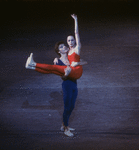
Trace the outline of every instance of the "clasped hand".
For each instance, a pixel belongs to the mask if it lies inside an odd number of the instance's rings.
[[[78,62],[74,62],[74,60],[71,64],[72,67],[76,67],[78,64]]]

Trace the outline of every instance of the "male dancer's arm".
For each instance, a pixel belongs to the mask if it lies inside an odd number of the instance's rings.
[[[88,64],[87,61],[85,61],[81,59],[80,58],[80,62],[75,62],[73,61],[71,65],[73,67],[75,67],[79,65],[84,65]],[[56,65],[60,65],[62,64],[58,64],[58,58],[55,58],[53,62],[55,66]]]
[[[60,62],[58,58],[55,58],[53,62],[54,62],[54,65],[65,65],[62,61]],[[66,81],[64,80],[70,80],[75,82],[77,80],[72,80],[74,79],[67,77],[69,76],[61,76],[62,80]],[[61,62],[62,62],[62,63],[61,64]]]
[[[55,66],[56,64],[57,66],[58,60],[58,58],[55,58],[53,62]]]

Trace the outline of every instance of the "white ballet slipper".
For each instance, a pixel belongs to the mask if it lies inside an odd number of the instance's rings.
[[[30,56],[30,60],[29,65],[32,66],[36,66],[36,64],[33,58],[33,53],[31,53]]]
[[[74,135],[75,134],[71,133],[69,129],[65,129],[64,134],[69,137],[73,137]]]
[[[33,59],[33,53],[31,53],[26,62],[25,68],[27,69],[31,69],[35,67],[36,65],[36,64]]]
[[[29,66],[30,58],[29,56],[26,62],[25,67],[27,69],[29,69]]]
[[[35,67],[31,66],[27,66],[26,69],[30,69],[35,70]]]
[[[35,67],[34,66],[30,66],[29,64],[30,60],[30,58],[29,56],[26,62],[25,67],[27,69],[31,69],[35,70]]]
[[[71,131],[75,131],[75,129],[70,127],[67,128]],[[64,131],[64,126],[62,125],[60,129],[62,131]]]
[[[71,131],[75,131],[75,129],[70,127],[67,128]]]

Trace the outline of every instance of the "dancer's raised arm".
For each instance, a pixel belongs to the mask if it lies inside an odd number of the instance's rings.
[[[77,47],[76,50],[77,54],[80,54],[81,44],[80,39],[78,26],[78,22],[77,15],[73,14],[70,16],[74,19],[75,29],[75,33],[76,47]]]

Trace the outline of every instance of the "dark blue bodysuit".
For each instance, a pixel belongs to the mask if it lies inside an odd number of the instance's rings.
[[[69,118],[71,114],[72,110],[73,111],[75,104],[76,99],[78,94],[77,83],[77,82],[75,79],[74,81],[69,79],[65,80],[64,80],[62,84],[63,95],[64,105],[63,120],[64,125],[67,126],[68,126]],[[57,65],[66,65],[59,59],[58,58],[58,63],[55,64]]]

